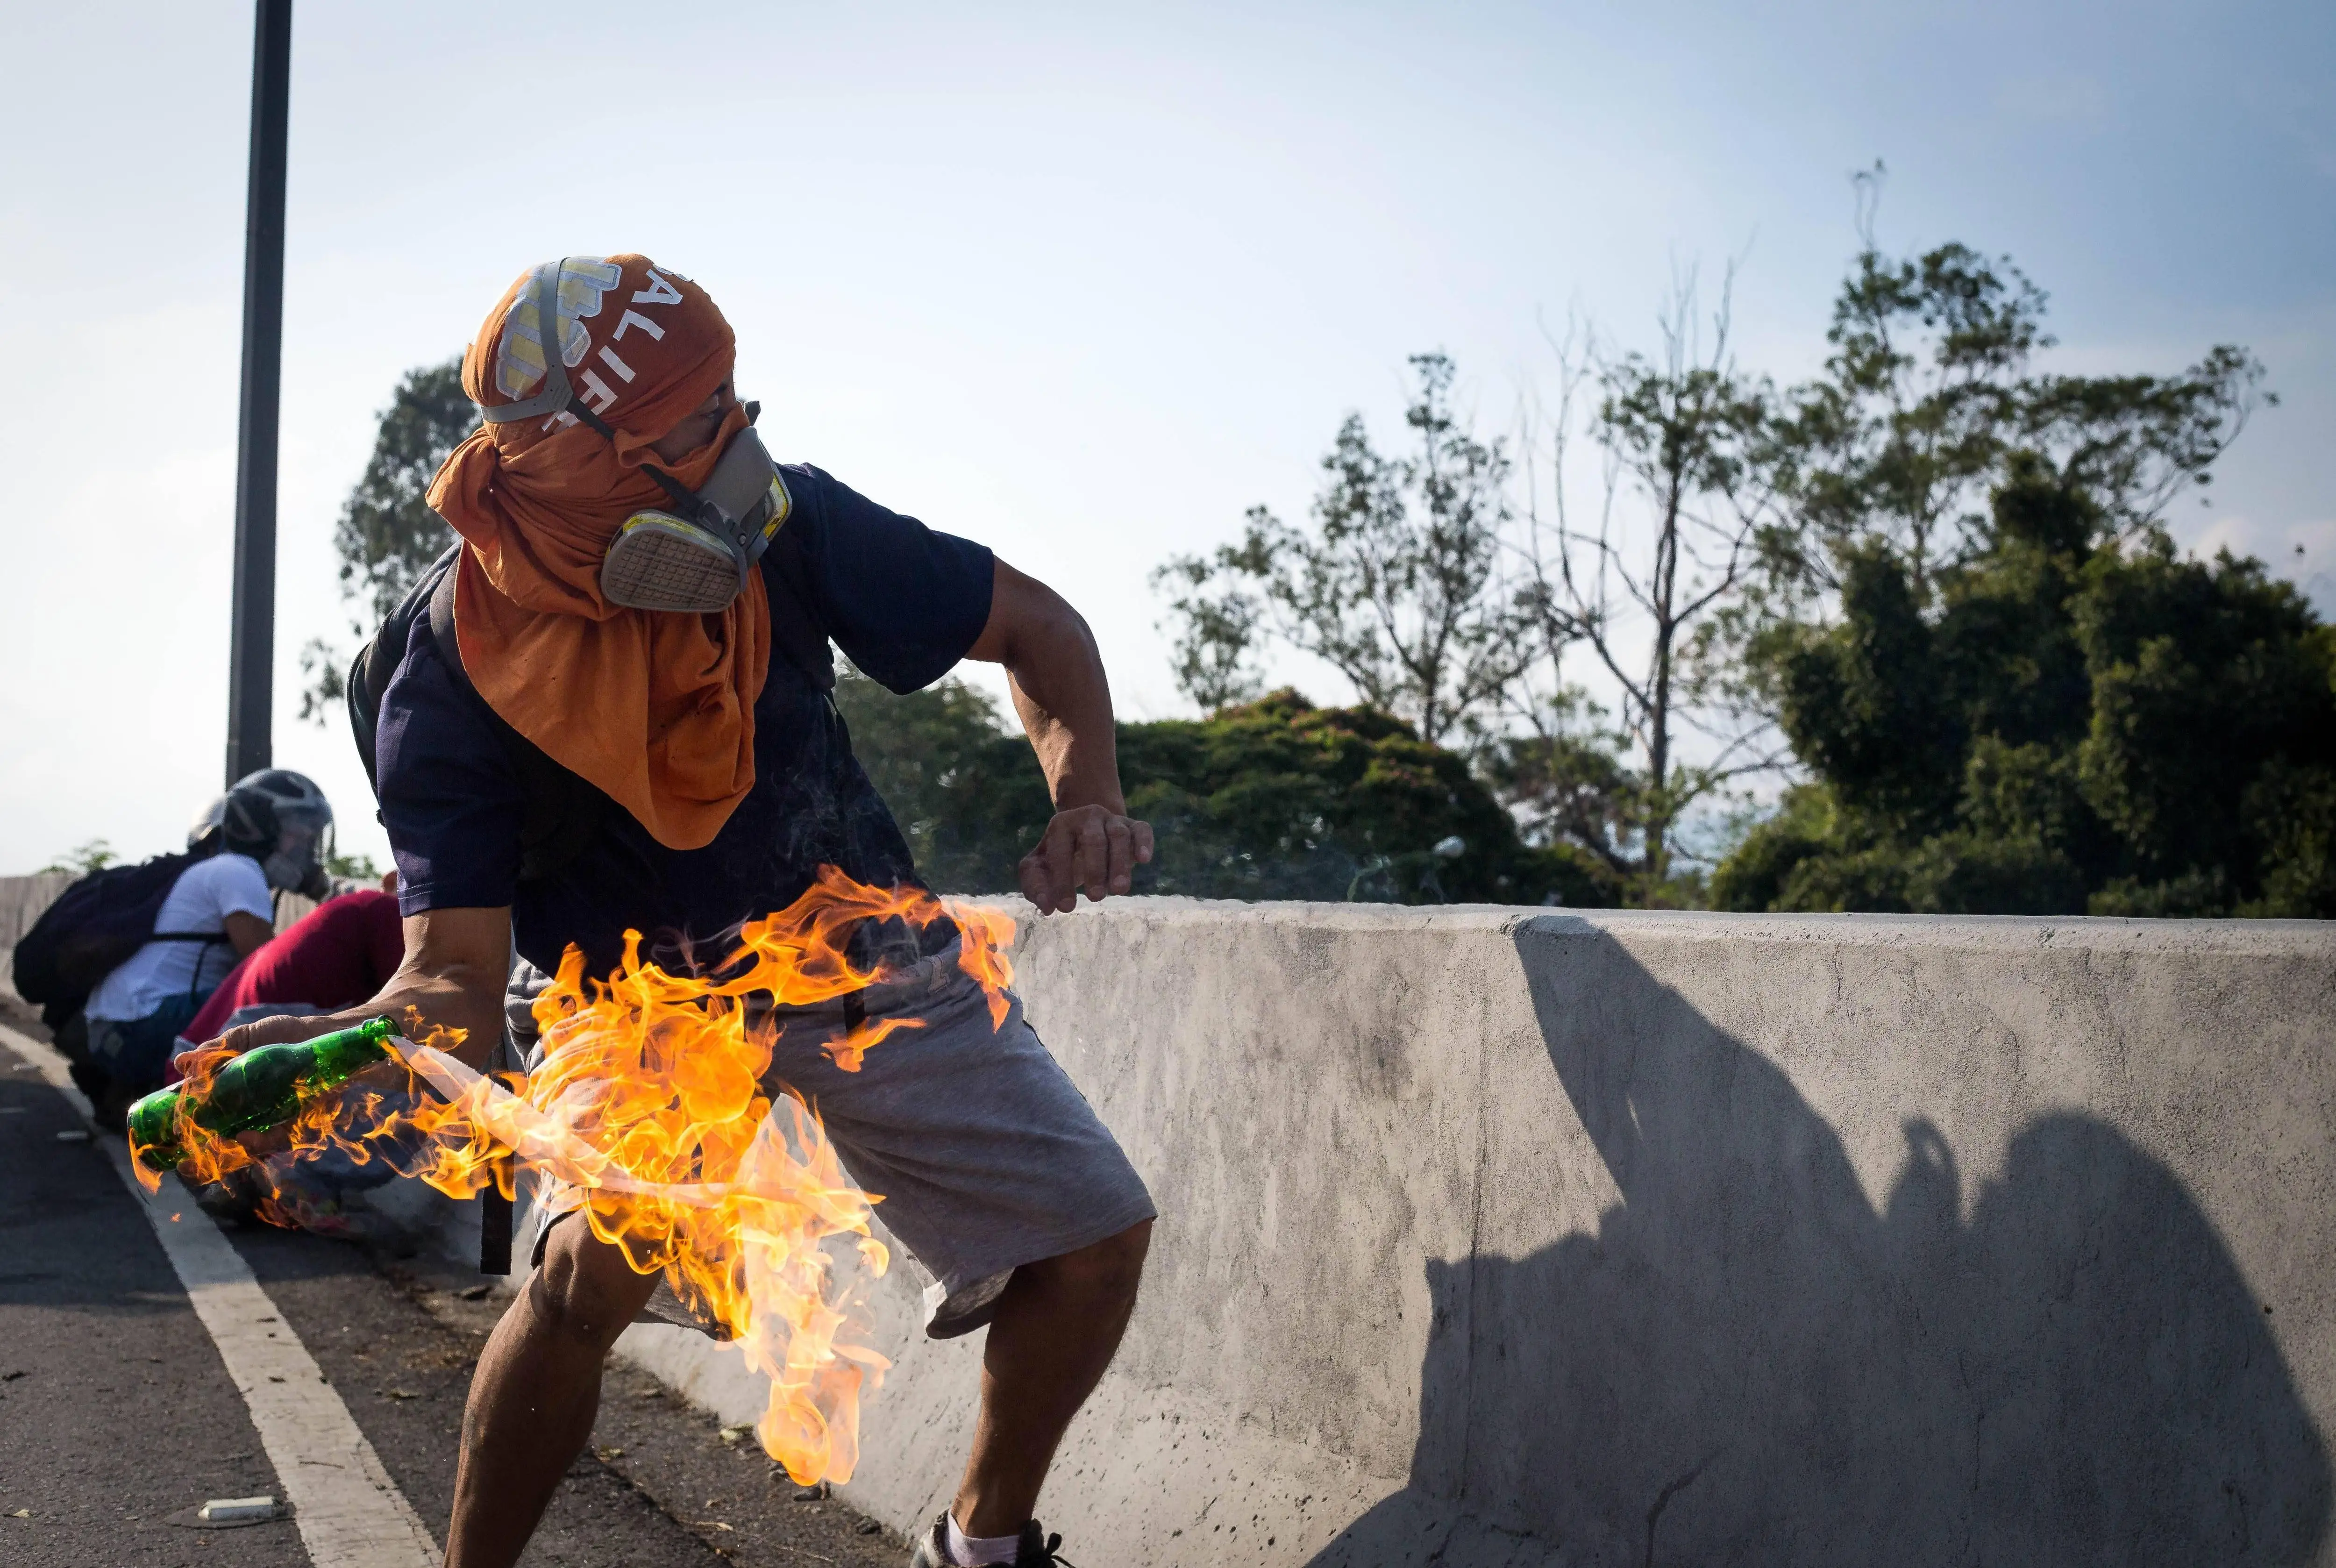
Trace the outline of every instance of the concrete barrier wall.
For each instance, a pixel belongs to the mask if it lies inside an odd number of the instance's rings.
[[[1864,1563],[2336,1563],[2330,1520],[2336,1376],[2336,927],[2324,924],[1612,914],[1134,900],[1021,927],[1020,984],[1034,1021],[1150,1181],[1162,1213],[1144,1296],[1120,1360],[1067,1440],[1041,1509],[1080,1561],[1335,1565]],[[917,1275],[900,1267],[880,1292],[881,1343],[900,1360],[867,1407],[855,1504],[910,1530],[946,1503],[969,1435],[981,1341],[917,1338]],[[763,1392],[733,1355],[680,1329],[638,1326],[619,1348],[725,1420],[751,1419]],[[66,879],[0,879],[0,936],[12,942]],[[455,1256],[475,1246],[467,1209],[419,1196]]]
[[[1024,926],[1020,979],[1034,1021],[1151,1181],[1162,1212],[1144,1297],[1118,1363],[1067,1440],[1041,1511],[1078,1560],[1129,1563],[2328,1563],[2336,1388],[2336,927],[2304,923],[1754,917],[1214,904],[1152,899]],[[854,1503],[909,1529],[950,1494],[970,1426],[979,1339],[936,1345],[913,1338],[915,1278],[898,1271],[882,1300],[894,1372],[868,1405]],[[728,1355],[680,1330],[638,1328],[623,1349],[732,1420],[752,1416],[761,1395]]]
[[[7,960],[17,940],[28,930],[46,908],[76,879],[71,872],[44,872],[20,876],[0,877],[0,986],[11,998],[17,998],[13,980],[13,965]]]

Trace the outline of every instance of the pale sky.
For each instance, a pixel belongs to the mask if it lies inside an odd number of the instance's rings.
[[[978,540],[1061,589],[1096,627],[1124,713],[1181,713],[1145,574],[1162,557],[1228,539],[1254,502],[1300,518],[1339,418],[1359,407],[1392,443],[1407,353],[1448,349],[1489,433],[1552,371],[1540,323],[1580,308],[1625,343],[1644,342],[1673,265],[1744,256],[1735,302],[1743,361],[1787,379],[1815,366],[1830,297],[1855,246],[1847,174],[1882,157],[1891,168],[1879,238],[1896,251],[1956,239],[2013,257],[2052,294],[2062,368],[2168,371],[2226,339],[2253,347],[2286,404],[2260,416],[2177,536],[2254,552],[2336,605],[2336,6],[2303,4],[2075,4],[1697,5],[929,5],[304,4],[293,37],[275,754],[334,796],[345,846],[386,855],[345,726],[296,725],[298,648],[312,634],[348,640],[329,536],[398,374],[459,351],[511,278],[549,256],[641,250],[703,282],[739,329],[739,381],[781,458],[814,462],[882,502]],[[92,836],[134,855],[172,848],[222,774],[251,25],[245,4],[0,4],[0,229],[18,279],[0,324],[0,440],[17,499],[0,521],[0,872],[31,870]],[[1318,699],[1344,699],[1335,679],[1290,666]]]

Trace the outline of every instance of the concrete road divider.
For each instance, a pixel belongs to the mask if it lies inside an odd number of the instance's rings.
[[[1553,913],[1135,901],[1024,926],[1017,963],[1032,1018],[1151,1182],[1162,1211],[1145,1293],[1121,1359],[1066,1444],[1041,1510],[1080,1561],[1300,1564],[1998,1562],[2328,1563],[2336,1382],[2336,926],[2310,923]],[[970,1422],[979,1344],[915,1339],[915,1277],[890,1281],[884,1345],[901,1359],[865,1410],[862,1467],[844,1496],[905,1531],[952,1491]],[[727,1420],[751,1419],[762,1397],[727,1356],[682,1330],[636,1329],[624,1348]]]
[[[1162,1213],[1144,1297],[1121,1358],[1066,1441],[1041,1508],[1078,1562],[1338,1566],[1956,1562],[2332,1563],[2330,1437],[2336,1417],[2336,925],[2300,922],[1722,916],[1151,901],[1023,922],[1016,965],[1031,1018],[1150,1182]],[[948,1499],[969,1435],[981,1343],[917,1339],[919,1276],[904,1263],[881,1292],[881,1346],[900,1359],[866,1407],[853,1505],[911,1533]],[[637,1326],[619,1349],[727,1424],[753,1420],[764,1396],[732,1354],[681,1329]]]

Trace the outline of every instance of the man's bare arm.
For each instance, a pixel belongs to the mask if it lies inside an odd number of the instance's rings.
[[[465,1031],[462,1044],[453,1052],[472,1066],[482,1066],[501,1036],[511,951],[510,910],[506,908],[433,910],[404,920],[405,954],[400,968],[371,1000],[327,1017],[269,1018],[228,1030],[220,1042],[238,1053],[268,1044],[307,1039],[381,1014],[393,1016],[412,1038],[418,1034],[408,1023],[407,1008],[418,1009],[423,1034],[432,1026]]]
[[[1129,818],[1116,765],[1115,737],[1108,682],[1092,634],[1084,618],[1052,589],[999,560],[995,564],[990,617],[967,657],[1005,666],[1013,699],[1045,776],[1056,811],[1039,843],[1020,864],[1021,891],[1042,913],[1071,911],[1082,887],[1092,901],[1130,891],[1134,865],[1151,860],[1154,842],[1149,824]]]

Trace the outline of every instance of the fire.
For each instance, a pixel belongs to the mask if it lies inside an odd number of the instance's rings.
[[[824,1004],[887,977],[853,965],[844,949],[861,920],[898,919],[919,930],[947,915],[963,933],[959,966],[987,990],[995,1024],[1005,1020],[1013,924],[1006,915],[915,891],[871,889],[823,867],[815,884],[784,911],[745,924],[725,957],[679,974],[642,959],[635,932],[615,973],[591,979],[572,948],[534,1008],[546,1052],[534,1075],[482,1076],[445,1053],[443,1030],[399,1054],[413,1080],[429,1090],[413,1112],[390,1112],[380,1093],[351,1085],[306,1100],[290,1131],[296,1154],[338,1149],[361,1161],[379,1158],[455,1197],[470,1197],[492,1181],[511,1193],[517,1165],[573,1190],[585,1222],[644,1275],[658,1271],[691,1310],[717,1323],[771,1382],[770,1402],[756,1429],[765,1451],[800,1484],[848,1480],[857,1465],[858,1400],[891,1363],[867,1341],[864,1288],[890,1261],[869,1225],[881,1195],[859,1191],[844,1172],[813,1105],[783,1085],[776,1104],[763,1092],[777,1037],[768,1007]],[[198,1181],[266,1168],[239,1144],[205,1135],[180,1118],[190,1154],[180,1171]],[[874,1018],[822,1042],[840,1070],[858,1071],[866,1052],[915,1019]],[[187,1092],[199,1099],[228,1056],[213,1050],[187,1062]],[[262,1212],[277,1224],[298,1221],[287,1194],[273,1190]]]

